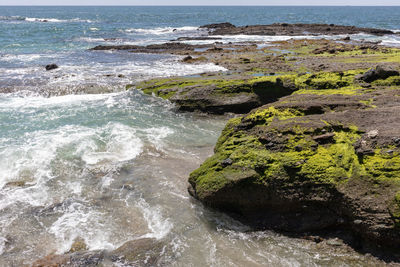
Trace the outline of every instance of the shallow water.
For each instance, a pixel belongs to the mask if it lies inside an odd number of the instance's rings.
[[[227,118],[212,118],[190,114],[176,113],[171,103],[134,91],[125,91],[125,85],[152,77],[178,75],[193,77],[204,71],[225,71],[221,67],[210,64],[196,65],[181,64],[179,57],[164,55],[134,54],[125,52],[93,51],[86,50],[98,44],[146,44],[163,42],[183,36],[198,36],[204,34],[197,26],[207,23],[229,21],[241,25],[247,24],[281,22],[320,22],[337,23],[335,12],[358,14],[359,9],[325,9],[327,21],[316,21],[315,13],[322,12],[317,8],[247,8],[246,13],[240,8],[150,7],[70,7],[66,8],[48,7],[0,7],[0,129],[0,266],[20,266],[52,253],[67,253],[76,238],[83,239],[89,250],[114,249],[128,241],[144,237],[158,238],[165,248],[160,253],[159,265],[166,266],[364,266],[378,263],[372,258],[348,250],[329,249],[304,240],[289,238],[269,231],[255,232],[224,214],[206,208],[187,194],[187,179],[190,172],[195,169],[209,156]],[[375,10],[361,8],[362,12],[376,19],[355,16],[343,24],[400,29],[399,19],[394,10],[383,8]],[[269,41],[291,37],[251,36],[226,36],[222,41],[260,41],[267,45]],[[57,63],[61,68],[48,72],[44,71],[44,64]],[[397,37],[388,37],[384,40],[395,43]],[[356,38],[373,38],[360,35]]]
[[[344,255],[332,255],[330,251],[321,251],[302,240],[292,239],[270,232],[251,232],[249,228],[220,213],[206,209],[198,202],[190,198],[187,192],[187,179],[189,172],[197,167],[210,154],[225,120],[175,113],[169,103],[135,92],[125,92],[112,94],[92,95],[73,95],[49,98],[4,96],[0,98],[1,137],[0,160],[0,230],[1,251],[0,266],[19,265],[54,252],[61,253],[67,252],[76,238],[82,238],[90,250],[116,248],[127,241],[143,237],[153,237],[161,240],[166,248],[159,265],[184,266],[266,266],[316,266],[365,264],[368,260],[355,253]]]

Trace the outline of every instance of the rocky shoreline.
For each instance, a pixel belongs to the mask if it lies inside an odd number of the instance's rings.
[[[178,110],[222,114],[227,112],[248,114],[230,120],[221,135],[215,148],[215,154],[190,175],[190,194],[208,206],[227,212],[257,229],[272,229],[294,235],[317,232],[321,236],[334,233],[358,251],[371,253],[384,260],[398,262],[400,258],[400,161],[400,104],[399,100],[400,78],[400,50],[375,44],[351,42],[347,39],[338,41],[318,40],[293,40],[273,42],[265,48],[253,43],[229,45],[234,52],[222,43],[202,52],[191,52],[189,62],[196,65],[195,57],[201,57],[203,61],[216,63],[227,68],[228,73],[210,73],[195,77],[177,77],[151,80],[137,84],[136,88],[146,93],[168,99],[176,104]],[[218,24],[205,27],[211,30],[209,35],[232,34],[264,34],[271,26],[236,27]],[[361,30],[354,27],[331,26],[330,34],[353,34]],[[326,26],[302,25],[294,34],[307,28],[318,29]],[[377,34],[394,34],[390,32],[362,29],[362,31]],[[278,24],[271,28],[294,28],[298,26]]]
[[[354,42],[349,37],[341,40],[311,39],[294,39],[271,42],[266,45],[257,42],[220,44],[218,39],[212,39],[214,35],[345,35],[363,32],[376,35],[395,34],[391,31],[347,26],[319,24],[278,24],[237,27],[229,23],[203,25],[209,36],[197,37],[217,41],[213,44],[195,45],[180,43],[193,38],[188,37],[165,44],[144,46],[97,46],[91,50],[125,50],[135,53],[160,53],[180,55],[185,64],[212,63],[225,67],[228,71],[180,77],[158,78],[127,85],[126,89],[139,90],[146,94],[174,102],[178,111],[212,114],[237,114],[227,124],[214,149],[214,154],[189,176],[189,193],[206,205],[226,212],[256,229],[271,229],[318,243],[328,237],[340,238],[357,251],[371,254],[394,265],[400,263],[400,142],[400,49],[367,42]],[[157,262],[157,254],[162,247],[159,241],[147,239],[129,242],[112,252],[99,251],[91,252],[78,244],[66,255],[51,255],[34,263],[34,267],[79,263],[94,264],[105,261],[131,263],[143,262],[144,257],[150,259],[149,266]]]

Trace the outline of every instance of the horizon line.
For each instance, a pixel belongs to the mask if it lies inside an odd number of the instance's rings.
[[[52,5],[43,5],[39,4],[27,5],[6,5],[0,4],[0,7],[30,7],[34,6],[51,7],[59,6],[60,7],[66,6],[71,7],[400,7],[400,5],[107,5],[109,4],[101,5],[56,5],[58,4]]]

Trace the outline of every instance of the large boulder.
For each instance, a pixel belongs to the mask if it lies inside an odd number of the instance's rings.
[[[200,168],[191,173],[189,192],[208,206],[233,213],[245,222],[258,228],[266,228],[289,232],[320,231],[330,229],[350,230],[357,237],[368,243],[395,249],[400,247],[400,100],[396,96],[399,91],[387,89],[379,93],[375,92],[356,95],[294,95],[282,98],[277,102],[254,110],[245,116],[233,119],[227,124],[220,137],[215,148],[215,154],[204,162]],[[370,99],[374,99],[372,105]]]

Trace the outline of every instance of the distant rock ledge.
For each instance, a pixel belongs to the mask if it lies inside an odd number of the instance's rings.
[[[209,35],[240,35],[238,34],[247,35],[282,35],[291,36],[314,35],[337,35],[356,34],[363,33],[381,36],[389,34],[397,34],[390,30],[383,29],[369,28],[330,24],[298,24],[278,23],[267,25],[258,25],[236,26],[227,22],[225,23],[202,25],[200,28],[204,28],[209,30]]]

